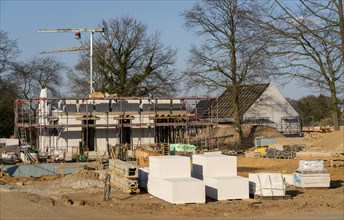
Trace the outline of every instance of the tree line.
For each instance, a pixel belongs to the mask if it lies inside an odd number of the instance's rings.
[[[187,87],[195,88],[200,87],[210,90],[230,90],[230,100],[233,105],[236,130],[242,140],[243,136],[241,104],[238,98],[243,85],[274,79],[287,82],[296,78],[301,86],[308,87],[326,94],[326,106],[325,117],[306,109],[315,107],[316,102],[309,97],[297,100],[304,122],[313,115],[312,121],[330,117],[331,124],[338,130],[342,116],[341,106],[343,102],[344,80],[344,21],[342,0],[301,0],[293,2],[274,0],[253,1],[249,0],[206,0],[195,2],[192,7],[181,12],[186,30],[194,33],[196,38],[203,40],[199,45],[192,45],[189,51],[188,66],[184,71],[177,72],[175,67],[177,55],[176,49],[162,43],[159,32],[149,33],[147,25],[133,17],[125,16],[101,21],[99,26],[104,28],[104,34],[94,38],[94,87],[96,91],[114,93],[120,96],[173,96],[182,84],[181,82],[186,82]],[[66,85],[75,98],[88,96],[89,68],[89,52],[81,52],[78,63],[73,69],[67,68],[66,65],[52,57],[35,57],[27,61],[18,61],[20,51],[15,40],[11,39],[8,32],[0,31],[0,53],[1,125],[0,136],[8,136],[13,128],[13,123],[9,119],[14,117],[10,107],[15,99],[20,98],[30,99],[38,96],[40,88],[49,88],[53,96],[61,97],[61,86]],[[66,75],[68,83],[63,81],[61,75]],[[313,99],[324,99],[320,96]],[[88,46],[86,40],[83,45]]]

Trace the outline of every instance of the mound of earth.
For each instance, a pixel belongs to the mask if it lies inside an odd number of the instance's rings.
[[[234,126],[232,125],[219,125],[212,130],[211,131],[209,135],[210,139],[215,143],[212,144],[218,144],[221,148],[221,146],[225,146],[236,145],[238,142],[239,136]],[[247,148],[254,145],[254,138],[263,136],[266,137],[284,137],[282,134],[272,127],[260,125],[246,125],[242,127],[244,135],[244,144]]]
[[[91,171],[85,170],[81,169],[83,170],[79,170],[74,173],[69,175],[65,177],[65,179],[82,180],[88,179],[89,180],[98,180],[99,178],[99,173]]]
[[[317,142],[314,145],[315,148],[319,148],[324,149],[328,151],[331,151],[340,153],[344,153],[344,130],[340,130],[338,131],[334,131],[330,133],[329,133]]]
[[[273,137],[277,138],[280,137],[284,137],[284,135],[282,134],[274,128],[268,126],[258,125],[256,126],[244,126],[243,128],[245,137],[246,136],[252,135],[255,137],[262,137],[260,136],[267,137]]]

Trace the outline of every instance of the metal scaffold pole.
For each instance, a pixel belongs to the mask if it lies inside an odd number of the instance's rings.
[[[92,94],[94,92],[93,87],[93,33],[91,30],[90,35],[90,94]]]

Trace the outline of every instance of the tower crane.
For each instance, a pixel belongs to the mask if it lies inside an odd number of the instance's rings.
[[[41,53],[48,53],[67,52],[91,49],[90,50],[90,94],[92,94],[94,90],[93,89],[93,35],[95,32],[99,32],[104,33],[104,28],[72,28],[68,29],[41,29],[37,30],[37,32],[42,33],[64,33],[72,32],[76,33],[74,34],[76,39],[80,39],[81,37],[81,32],[89,32],[90,34],[90,46],[71,47],[71,48],[56,50],[44,51]]]

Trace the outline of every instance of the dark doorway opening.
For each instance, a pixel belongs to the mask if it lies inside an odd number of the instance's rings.
[[[94,125],[95,123],[95,121],[93,120],[83,120],[83,125],[84,125],[82,129],[82,140],[85,144],[89,151],[94,151],[95,149],[95,127],[91,127],[88,125]]]
[[[121,132],[121,144],[127,144],[131,145],[131,129],[128,125],[127,127],[126,124],[130,124],[131,122],[131,120],[129,119],[122,119],[121,122],[122,127]]]
[[[174,143],[175,141],[175,128],[176,127],[167,125],[165,126],[157,126],[156,129],[156,143]],[[157,123],[164,123],[169,124],[167,123],[174,122],[167,119],[159,119],[158,118]]]

